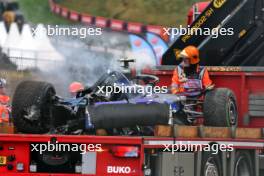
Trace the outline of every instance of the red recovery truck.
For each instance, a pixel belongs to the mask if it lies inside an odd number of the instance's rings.
[[[210,127],[196,126],[157,126],[155,129],[155,136],[151,137],[100,136],[86,135],[40,135],[18,134],[0,134],[0,175],[61,175],[85,175],[89,176],[124,175],[145,176],[149,175],[158,176],[209,176],[213,175],[222,176],[263,176],[264,162],[264,107],[264,85],[260,83],[264,82],[264,72],[263,68],[231,67],[209,67],[210,73],[215,84],[219,87],[226,87],[232,89],[236,94],[239,112],[239,128]],[[163,66],[156,70],[152,70],[151,73],[159,76],[161,85],[169,85],[171,79],[173,67],[167,66]]]
[[[49,176],[79,175],[94,176],[119,176],[123,175],[138,176],[252,176],[264,176],[264,83],[264,67],[227,67],[221,66],[219,67],[208,67],[212,79],[217,87],[225,87],[231,89],[236,95],[239,114],[238,127],[222,127],[186,126],[155,126],[155,135],[151,137],[139,136],[135,137],[127,136],[66,135],[0,134],[0,175]],[[248,24],[254,27],[247,26],[243,31],[239,25],[238,30],[241,34],[238,39],[232,39],[232,42],[224,44],[219,41],[222,39],[214,40],[219,47],[221,43],[220,53],[216,53],[218,61],[229,51],[226,63],[238,63],[236,57],[246,56],[242,62],[248,65],[250,58],[255,58],[253,63],[257,62],[257,57],[263,46],[260,40],[263,32],[263,26],[261,22],[254,25],[254,20]],[[214,12],[211,28],[220,21],[231,22],[236,19],[241,9],[251,10],[255,13],[262,13],[255,20],[262,19],[264,5],[262,0],[213,0],[206,9],[212,8]],[[158,76],[160,80],[159,85],[170,85],[173,70],[175,66],[173,50],[182,48],[195,40],[190,37],[187,43],[182,43],[182,37],[177,40],[163,57],[163,62],[170,66],[162,66],[146,72]],[[210,39],[206,38],[198,38],[195,44],[202,43],[204,55],[208,55],[206,48],[212,53]],[[234,47],[234,43],[240,41],[245,44],[242,48]],[[248,43],[259,44],[247,49]],[[260,30],[253,36],[251,31],[256,31],[255,27]],[[195,21],[199,21],[202,14]],[[220,63],[211,61],[207,63]],[[208,18],[207,22],[212,22]],[[255,38],[257,42],[253,43]]]

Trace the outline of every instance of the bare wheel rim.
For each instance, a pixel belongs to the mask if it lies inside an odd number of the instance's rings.
[[[205,165],[205,167],[204,176],[220,176],[219,173],[218,169],[214,161],[213,162],[213,158],[209,158]]]
[[[229,100],[228,107],[228,112],[229,122],[231,126],[235,126],[237,122],[237,109],[234,101],[231,97]]]

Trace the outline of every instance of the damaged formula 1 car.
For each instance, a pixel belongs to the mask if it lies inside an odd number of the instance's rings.
[[[103,87],[119,85],[124,86],[132,86],[139,82],[148,85],[154,86],[159,80],[156,76],[150,75],[139,75],[133,78],[129,79],[121,72],[114,71],[104,74],[92,87],[87,87],[78,93],[76,98],[62,98],[56,95],[55,89],[50,83],[33,81],[26,81],[19,84],[15,92],[12,103],[14,124],[18,132],[27,133],[62,133],[73,134],[80,129],[87,134],[94,134],[96,129],[105,129],[112,132],[110,134],[119,135],[151,135],[151,130],[153,126],[161,124],[175,124],[192,125],[197,118],[204,117],[204,125],[215,126],[233,126],[237,125],[237,113],[236,98],[231,90],[224,88],[216,88],[212,90],[202,90],[200,80],[188,80],[185,86],[187,93],[180,95],[175,95],[167,93],[162,94],[122,93],[124,92],[108,94],[98,90]]]

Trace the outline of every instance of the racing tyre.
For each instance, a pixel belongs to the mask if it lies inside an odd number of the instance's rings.
[[[253,165],[252,159],[250,153],[246,151],[237,151],[236,154],[236,159],[234,167],[234,176],[254,176]]]
[[[203,109],[204,117],[204,125],[211,126],[226,127],[237,126],[238,113],[237,109],[236,98],[234,94],[230,89],[224,88],[218,88],[213,90],[206,93],[204,103]]]
[[[24,81],[18,85],[16,89],[13,97],[12,106],[12,116],[14,120],[14,124],[18,132],[27,133],[39,134],[48,132],[50,128],[52,100],[56,93],[54,87],[50,84],[45,82],[29,81]]]
[[[219,155],[218,154],[214,154],[211,152],[204,152],[203,154],[202,161],[202,165],[201,176],[220,176],[224,175],[222,173],[221,159]]]

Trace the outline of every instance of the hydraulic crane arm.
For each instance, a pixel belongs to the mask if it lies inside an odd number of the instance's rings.
[[[167,51],[163,56],[162,61],[162,65],[176,65],[181,61],[176,59],[175,51],[180,50],[189,45],[194,45],[200,48],[201,54],[201,65],[218,66],[222,65],[231,66],[264,66],[264,0],[213,0],[197,19],[192,23],[191,28],[195,28],[208,29],[212,30],[217,27],[218,31],[222,29],[232,29],[232,35],[220,35],[220,33],[216,39],[214,35],[188,35],[188,34],[180,36]]]

